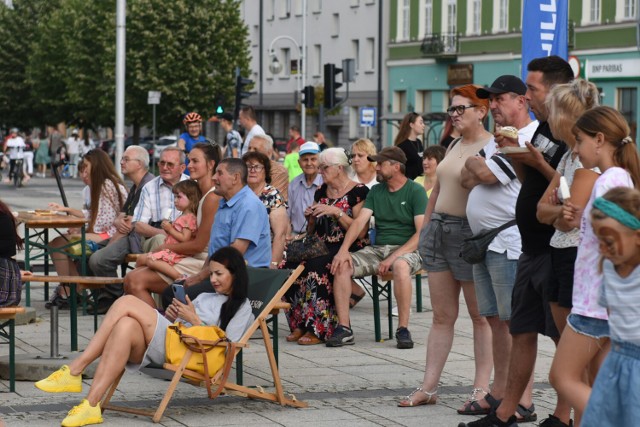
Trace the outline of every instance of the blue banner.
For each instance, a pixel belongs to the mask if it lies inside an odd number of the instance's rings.
[[[555,55],[559,56],[566,60],[568,56],[567,34],[568,30],[568,0],[524,0],[522,27],[522,79],[526,81],[528,63],[533,59],[540,57]]]

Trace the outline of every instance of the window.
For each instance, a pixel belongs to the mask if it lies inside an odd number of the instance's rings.
[[[431,91],[423,90],[416,91],[415,104],[415,111],[423,113],[432,112],[432,103],[431,98],[432,94]]]
[[[407,100],[406,97],[406,91],[402,90],[400,91],[394,91],[393,98],[392,108],[392,112],[402,112],[406,111]]]
[[[294,4],[294,12],[295,16],[302,16],[303,12],[303,0],[293,0]]]
[[[283,67],[281,76],[284,77],[288,78],[291,74],[291,56],[290,49],[288,48],[282,48],[281,50],[281,54],[279,60],[282,60],[282,67]]]
[[[508,32],[508,0],[494,0],[494,10],[493,21],[494,19],[493,31],[494,33],[501,32]]]
[[[457,4],[456,0],[447,0],[446,9],[444,9],[445,13],[446,30],[446,34],[444,36],[445,52],[455,52],[456,50],[457,17]]]
[[[360,0],[351,0],[350,2],[350,6],[353,8],[360,6],[359,5]]]
[[[616,21],[620,21],[635,20],[637,16],[637,0],[616,0]]]
[[[310,1],[311,9],[312,13],[321,13],[322,9],[322,0],[312,0]]]
[[[636,0],[625,0],[624,3],[624,18],[627,19],[635,19],[637,14],[636,7]]]
[[[375,68],[375,47],[376,47],[374,38],[366,38],[366,62],[364,65],[366,71],[373,71]]]
[[[398,21],[397,38],[396,36],[397,41],[405,41],[409,40],[410,28],[410,0],[399,0]]]
[[[590,0],[589,17],[589,22],[592,23],[598,23],[600,20],[600,0]]]
[[[468,10],[468,22],[470,23],[469,27],[468,35],[481,35],[481,22],[482,4],[482,0],[471,0],[471,6]]]
[[[421,0],[421,5],[419,11],[419,28],[418,32],[420,37],[431,35],[433,32],[433,0]]]
[[[631,128],[631,135],[634,140],[637,140],[637,116],[638,112],[637,107],[637,88],[618,88],[618,109],[625,118]]]
[[[359,132],[360,128],[359,123],[360,118],[359,115],[359,107],[355,106],[349,108],[349,139],[357,139],[359,136]]]
[[[279,17],[282,19],[289,18],[291,13],[291,1],[293,0],[280,0],[280,12]]]
[[[360,44],[358,39],[354,39],[351,44],[352,46],[352,55],[355,61],[355,71],[356,75],[359,71],[360,67]]]
[[[265,13],[265,19],[268,20],[272,20],[274,19],[275,9],[275,0],[269,0],[266,2]]]
[[[340,16],[338,13],[334,13],[333,16],[333,23],[331,37],[337,37],[339,36],[340,22]]]
[[[315,77],[320,77],[322,74],[322,44],[317,44],[313,46],[313,62],[312,67],[313,65],[312,75]]]

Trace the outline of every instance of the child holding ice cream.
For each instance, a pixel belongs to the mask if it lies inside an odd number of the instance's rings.
[[[161,227],[167,234],[164,243],[169,244],[188,241],[195,238],[197,230],[196,214],[199,201],[202,196],[200,189],[195,181],[188,180],[177,183],[173,187],[175,208],[183,213],[172,223],[166,219],[162,221]],[[159,251],[139,256],[136,263],[136,267],[146,266],[153,270],[166,275],[175,280],[179,279],[181,275],[173,266],[186,256],[168,249]]]

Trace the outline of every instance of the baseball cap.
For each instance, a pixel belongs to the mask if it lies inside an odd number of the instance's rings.
[[[233,123],[234,119],[233,120],[233,115],[227,112],[225,112],[219,116],[221,120],[222,119],[225,120],[229,122]]]
[[[314,142],[309,141],[301,145],[299,152],[299,156],[301,156],[305,154],[317,154],[320,152],[320,148],[318,144]]]
[[[385,147],[376,155],[366,157],[371,162],[375,162],[392,161],[399,162],[403,164],[406,164],[407,159],[405,154],[402,149],[396,146],[391,147]]]
[[[491,94],[499,94],[512,92],[521,95],[525,95],[527,91],[527,87],[521,79],[513,75],[502,75],[495,80],[490,87],[478,88],[475,95],[482,99],[488,99]]]

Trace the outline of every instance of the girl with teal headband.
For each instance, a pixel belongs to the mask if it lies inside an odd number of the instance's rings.
[[[591,217],[594,232],[598,239],[602,260],[603,283],[598,302],[608,310],[611,342],[611,350],[604,361],[597,377],[581,423],[582,427],[598,426],[609,427],[636,425],[640,416],[640,407],[636,398],[640,395],[640,267],[640,191],[621,187],[611,190],[594,201]]]
[[[595,183],[589,199],[584,209],[580,209],[569,200],[563,204],[563,215],[566,222],[574,226],[579,226],[581,239],[576,258],[574,273],[574,283],[571,314],[567,317],[567,325],[562,334],[550,373],[550,381],[558,393],[575,409],[577,425],[585,408],[590,395],[594,377],[610,348],[608,316],[606,309],[598,304],[598,300],[602,283],[602,273],[599,268],[600,259],[598,238],[592,229],[590,213],[595,200],[611,189],[617,187],[635,188],[640,182],[640,158],[635,144],[629,136],[630,130],[626,121],[620,113],[611,107],[601,106],[586,111],[577,121],[573,129],[576,139],[574,150],[585,168],[599,167],[601,174]]]

